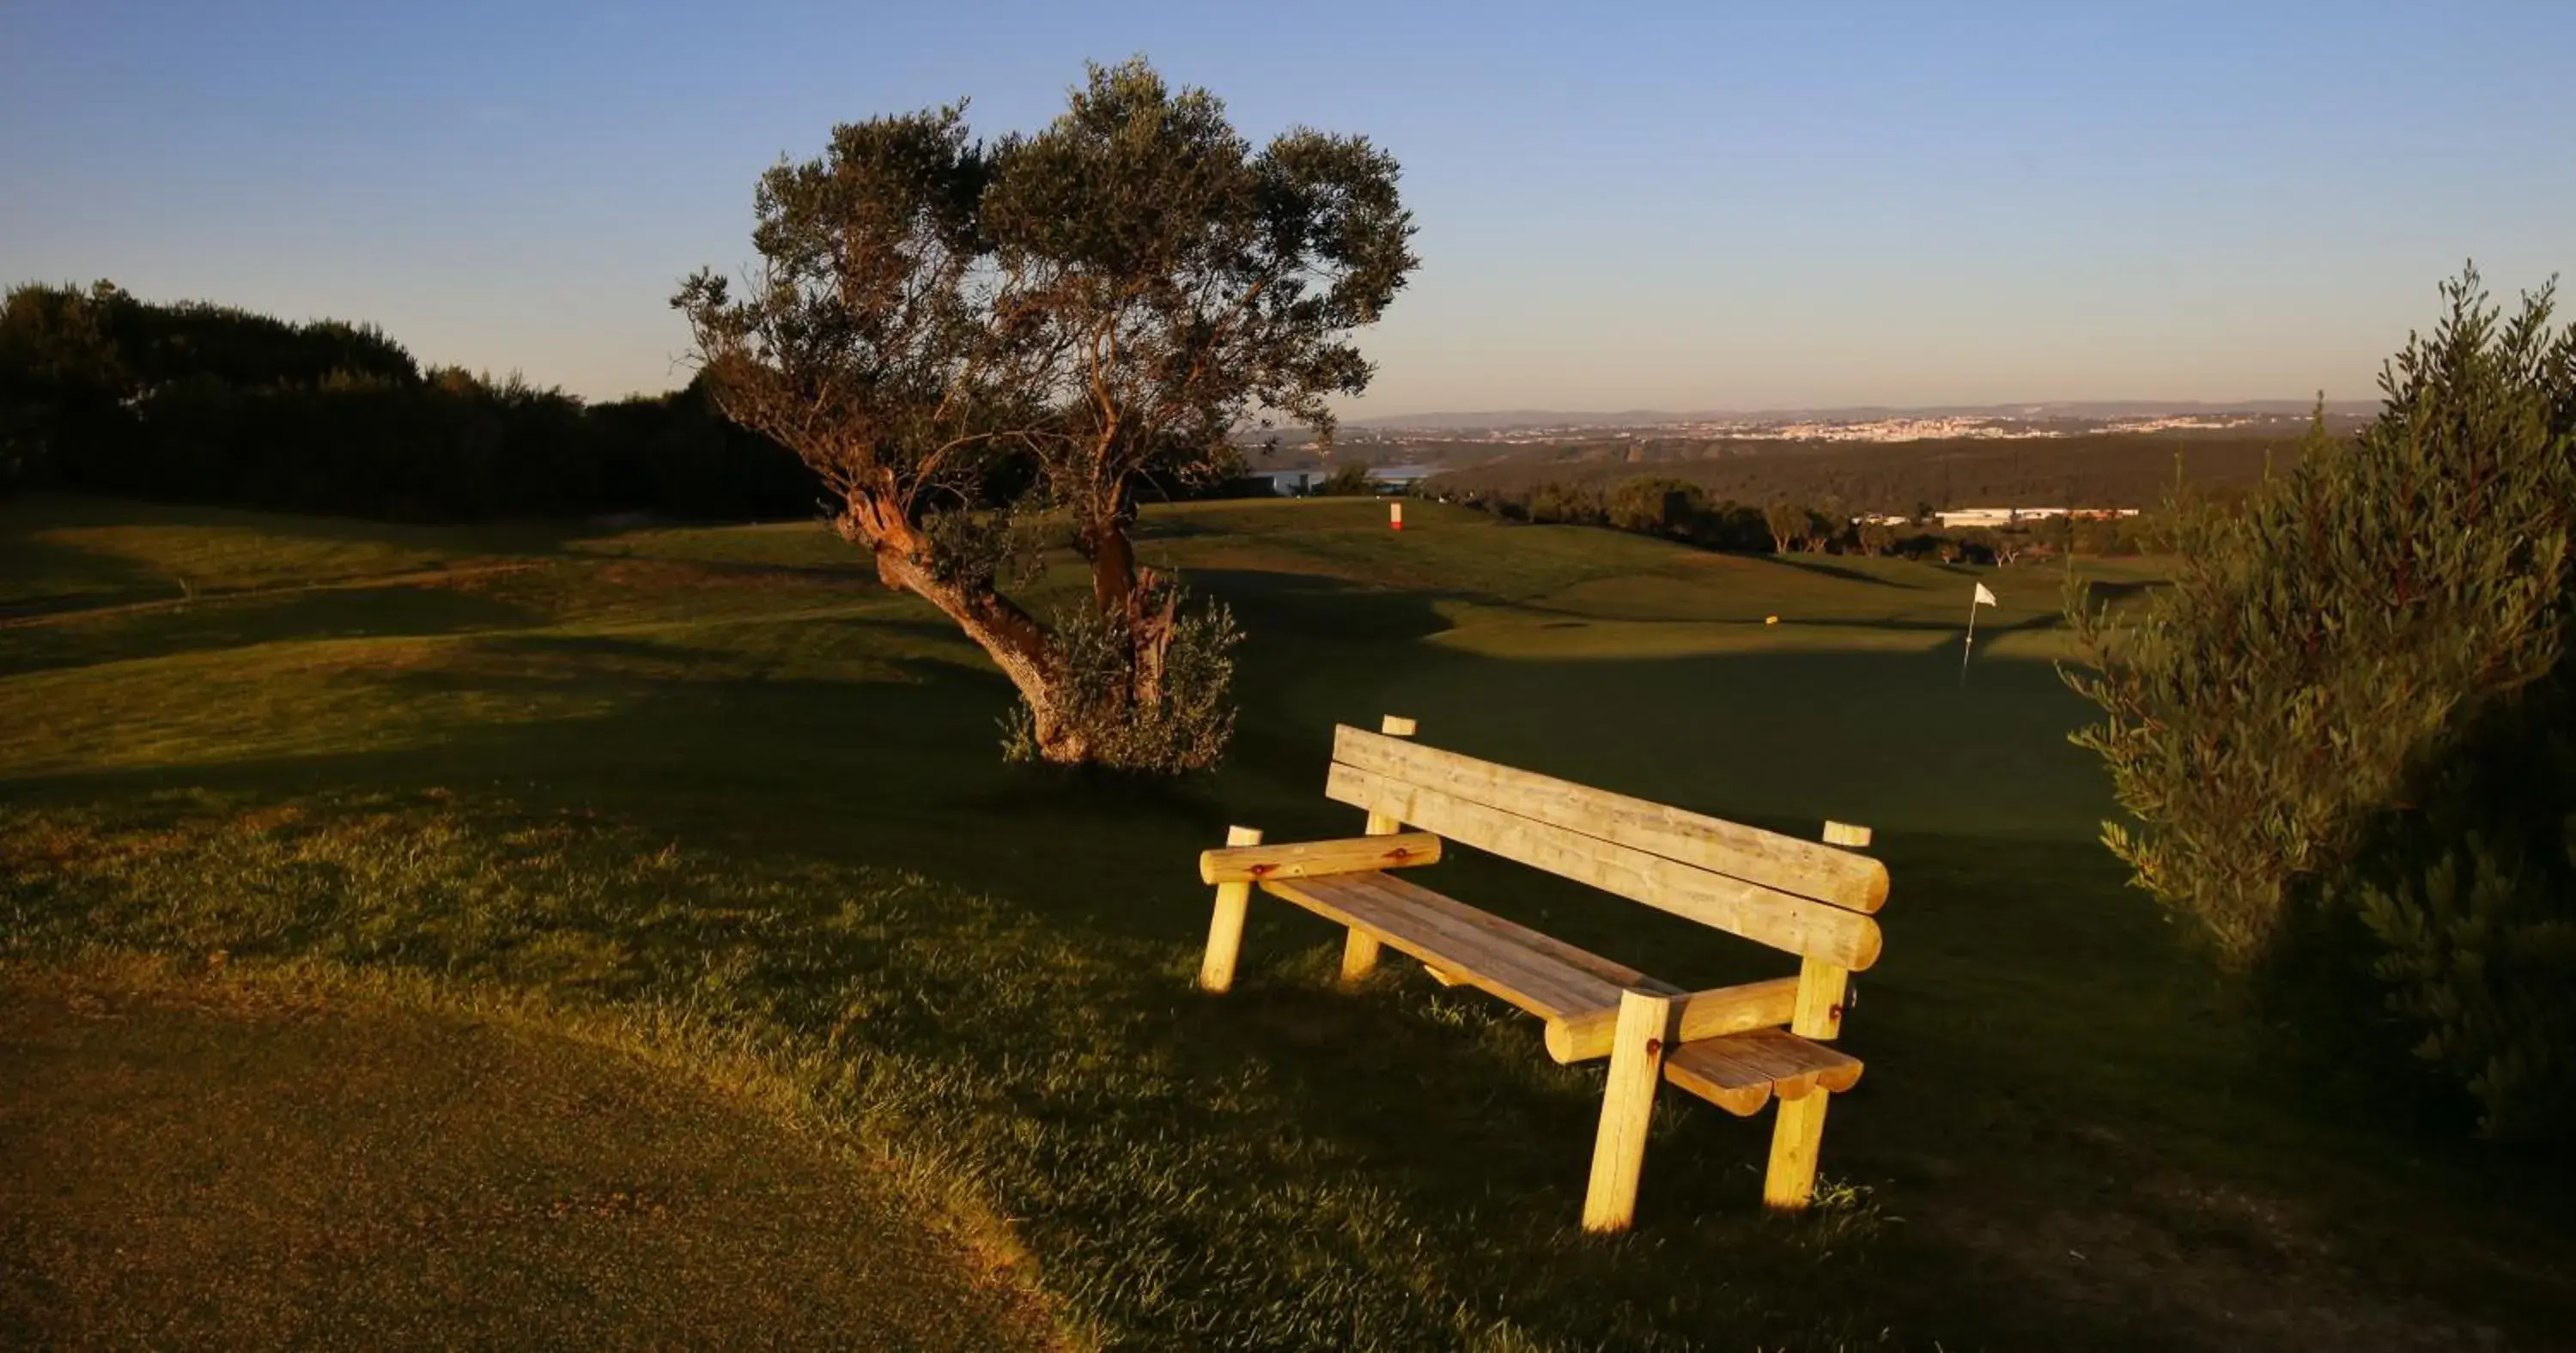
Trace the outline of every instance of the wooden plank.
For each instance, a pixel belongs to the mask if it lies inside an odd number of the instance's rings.
[[[1613,1010],[1620,992],[1633,986],[1668,995],[1681,995],[1678,988],[1638,975],[1631,969],[1397,877],[1382,875],[1351,877],[1352,887],[1371,891],[1413,925],[1438,936],[1437,943],[1477,964],[1499,964],[1528,976],[1552,994],[1556,1011]],[[1532,1010],[1553,1022],[1558,1015]]]
[[[1800,985],[1798,978],[1780,978],[1683,994],[1680,998],[1676,1042],[1687,1043],[1787,1024],[1793,1016]],[[1608,1056],[1616,1017],[1616,1007],[1604,1007],[1549,1022],[1545,1042],[1551,1057],[1562,1065]]]
[[[1210,933],[1199,978],[1201,988],[1216,994],[1230,990],[1238,962],[1251,888],[1248,882],[1229,882],[1217,886]],[[1263,834],[1259,829],[1237,826],[1228,828],[1228,846],[1257,846]]]
[[[1674,1009],[1673,998],[1632,989],[1622,994],[1582,1218],[1583,1229],[1597,1233],[1624,1231],[1633,1224],[1645,1147]]]
[[[1671,988],[1629,967],[1439,893],[1402,877],[1384,876],[1366,881],[1371,887],[1428,912],[1454,917],[1466,925],[1498,935],[1520,948],[1536,951],[1565,965],[1590,973],[1617,990],[1637,986],[1664,988],[1665,994],[1680,994],[1680,988]]]
[[[1869,827],[1829,820],[1824,825],[1821,839],[1828,845],[1850,848],[1865,848],[1873,842],[1873,832]]]
[[[1595,977],[1607,985],[1595,991],[1566,990],[1562,1000],[1576,1005],[1597,995],[1606,1002],[1615,999],[1618,990],[1633,984],[1679,992],[1613,962],[1393,876],[1381,875],[1352,881],[1375,890],[1387,901],[1417,913],[1418,923],[1457,938],[1440,941],[1461,950],[1482,952],[1489,940],[1500,939],[1509,953],[1534,955],[1545,972],[1568,969]],[[1455,987],[1470,980],[1426,961],[1425,969],[1441,985]],[[1602,1007],[1614,1019],[1615,1007],[1605,1003]]]
[[[1446,962],[1425,964],[1442,969],[1448,977],[1484,989],[1544,1019],[1554,1019],[1559,1012],[1615,1002],[1620,988],[1577,965],[1566,963],[1546,949],[1527,945],[1511,934],[1476,924],[1474,909],[1398,879],[1383,875],[1351,877],[1351,888],[1374,893],[1380,926],[1402,930],[1406,942],[1398,949],[1420,958],[1414,946],[1444,955]]]
[[[1337,763],[1692,866],[1864,913],[1879,910],[1888,895],[1888,873],[1880,861],[1845,850],[1380,735],[1346,726],[1337,727],[1334,754]]]
[[[1347,935],[1339,972],[1340,981],[1346,985],[1358,982],[1374,969],[1380,958],[1381,941],[1375,936],[1354,927]],[[1400,833],[1403,825],[1400,820],[1388,814],[1373,811],[1368,814],[1363,833],[1369,836],[1386,836]],[[1411,738],[1416,732],[1416,722],[1409,717],[1386,715],[1381,720],[1381,736],[1394,739]]]
[[[1366,933],[1427,965],[1545,1019],[1614,1002],[1618,989],[1585,971],[1558,962],[1547,954],[1514,946],[1505,937],[1468,926],[1452,917],[1414,906],[1371,884],[1397,882],[1380,876],[1353,875],[1271,882],[1260,885],[1264,891],[1304,906],[1329,920]]]
[[[1877,925],[1867,915],[1684,863],[1345,764],[1335,764],[1328,778],[1327,797],[1388,815],[1440,835],[1792,953],[1824,959],[1860,971],[1875,961],[1881,943]]]
[[[1210,849],[1201,854],[1200,871],[1204,883],[1259,882],[1272,877],[1287,878],[1376,871],[1437,863],[1441,855],[1441,838],[1428,833],[1405,833],[1396,835]]]
[[[1779,1029],[1764,1029],[1720,1038],[1679,1043],[1666,1057],[1665,1076],[1671,1082],[1742,1117],[1756,1111],[1776,1092],[1786,1103],[1819,1090],[1844,1091],[1856,1084],[1864,1067],[1856,1058]]]
[[[1774,1029],[1695,1044],[1710,1070],[1708,1079],[1728,1084],[1745,1085],[1768,1081],[1776,1097],[1795,1100],[1814,1090],[1825,1073],[1856,1078],[1856,1061],[1840,1053]]]
[[[1685,1063],[1677,1059],[1681,1049],[1676,1049],[1674,1055],[1668,1057],[1663,1070],[1664,1077],[1670,1083],[1717,1106],[1736,1117],[1751,1117],[1772,1100],[1771,1084],[1767,1079],[1745,1084],[1726,1083],[1703,1074],[1702,1063]]]
[[[1442,919],[1403,907],[1360,885],[1361,875],[1270,882],[1258,886],[1264,891],[1299,905],[1376,943],[1392,943],[1400,952],[1544,1018],[1572,1003],[1590,1005],[1601,999],[1596,991],[1579,997],[1553,974],[1490,937],[1463,937]]]

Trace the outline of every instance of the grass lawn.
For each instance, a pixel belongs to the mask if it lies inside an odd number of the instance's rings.
[[[1223,772],[1167,787],[1003,766],[996,753],[1008,686],[926,607],[876,589],[840,542],[814,524],[613,533],[431,531],[41,499],[0,509],[0,557],[25,608],[0,631],[0,951],[33,972],[130,952],[413,982],[445,1001],[534,1000],[563,1021],[611,1020],[630,1053],[760,1088],[759,1103],[882,1165],[929,1225],[1014,1253],[1078,1342],[1165,1347],[1479,1348],[2549,1346],[2576,1310],[2566,1176],[2391,1123],[2367,1092],[2326,1091],[2276,1062],[2092,838],[2110,805],[2098,770],[2063,738],[2085,713],[2054,676],[2061,575],[1863,560],[1718,556],[1597,530],[1518,526],[1420,504],[1397,535],[1376,502],[1213,504],[1150,511],[1140,551],[1232,605],[1245,627],[1240,734]],[[1193,857],[1240,821],[1282,840],[1351,833],[1357,814],[1320,797],[1332,724],[1412,714],[1429,743],[1807,835],[1827,816],[1872,825],[1895,886],[1845,1044],[1871,1067],[1826,1134],[1827,1205],[1787,1220],[1757,1205],[1768,1128],[1667,1094],[1650,1148],[1640,1230],[1608,1242],[1575,1231],[1601,1072],[1548,1063],[1534,1022],[1394,964],[1357,994],[1332,989],[1337,934],[1279,904],[1257,903],[1238,990],[1219,1000],[1189,990],[1209,905]],[[1788,971],[1784,957],[1487,858],[1444,861],[1423,881],[1691,986]],[[194,560],[236,592],[143,609],[172,560]],[[1997,591],[1963,683],[1958,632],[1972,579]],[[2120,588],[2148,585],[2151,565],[2098,566]]]
[[[223,981],[130,962],[77,973],[0,971],[0,1187],[11,1205],[0,1225],[0,1333],[15,1347],[263,1347],[362,1342],[383,1346],[1042,1348],[1048,1322],[985,1257],[920,1227],[916,1203],[737,1098],[503,1011],[429,1008],[332,981]]]

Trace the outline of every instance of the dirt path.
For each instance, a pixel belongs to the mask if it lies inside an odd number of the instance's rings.
[[[365,1000],[289,1001],[225,984],[146,989],[0,968],[0,1347],[233,1347],[328,1346],[1035,1348],[1049,1341],[1047,1323],[1012,1277],[906,1217],[880,1187],[813,1144],[717,1093],[615,1053],[516,1026],[410,1012]]]

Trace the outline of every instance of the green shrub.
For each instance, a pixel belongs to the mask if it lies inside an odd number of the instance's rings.
[[[1233,732],[1235,712],[1230,696],[1234,670],[1233,651],[1242,637],[1228,608],[1215,602],[1191,612],[1178,586],[1156,579],[1140,610],[1151,612],[1166,609],[1174,616],[1165,646],[1142,653],[1125,628],[1125,617],[1105,615],[1087,604],[1062,608],[1052,618],[1051,641],[1062,678],[1057,687],[1059,720],[1091,750],[1085,762],[1118,770],[1169,774],[1213,768],[1222,757]],[[1004,755],[1015,763],[1043,761],[1035,714],[1024,699],[1005,719]]]
[[[2354,869],[2332,883],[2329,905],[2349,908],[2379,948],[2369,966],[2387,991],[2387,1004],[2413,1036],[2411,1052],[2465,1092],[2476,1108],[2484,1134],[2501,1140],[2549,1137],[2576,1128],[2576,704],[2563,671],[2493,710],[2475,731],[2423,772],[2406,807],[2381,815]]]
[[[2576,333],[2553,328],[2549,292],[2530,296],[2510,319],[2488,301],[2471,271],[2443,288],[2448,312],[2433,334],[2415,336],[2383,372],[2384,412],[2348,447],[2316,430],[2293,471],[2267,481],[2236,507],[2176,504],[2172,532],[2182,558],[2171,586],[2119,616],[2076,597],[2070,609],[2091,669],[2068,677],[2105,715],[2075,739],[2103,757],[2130,822],[2105,824],[2104,839],[2143,887],[2197,928],[2232,967],[2296,963],[2283,937],[2330,932],[2295,915],[2302,907],[2356,911],[2379,948],[2370,963],[2394,1008],[2425,1036],[2418,1050],[2483,1101],[2490,1133],[2531,1132],[2568,1081],[2568,1024],[2536,1012],[2576,908],[2562,884],[2563,822],[2538,826],[2510,800],[2565,802],[2570,761],[2531,762],[2532,728],[2566,703],[2529,688],[2560,666],[2568,649],[2570,514],[2576,512]]]
[[[1607,524],[1615,529],[1648,535],[1689,536],[1707,508],[1705,494],[1698,486],[1670,477],[1640,477],[1619,481],[1608,490],[1603,504]]]
[[[1376,490],[1365,464],[1346,462],[1336,468],[1331,475],[1313,485],[1310,491],[1312,496],[1371,496]]]
[[[1531,522],[1586,525],[1598,525],[1604,521],[1601,494],[1589,486],[1548,482],[1533,488],[1527,502],[1528,517]]]

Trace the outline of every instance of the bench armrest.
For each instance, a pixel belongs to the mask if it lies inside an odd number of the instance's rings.
[[[1800,978],[1787,977],[1677,995],[1675,1045],[1789,1024],[1794,1017]],[[1565,1065],[1610,1056],[1618,1006],[1609,1005],[1548,1022],[1544,1042],[1553,1060]]]
[[[1314,842],[1234,847],[1206,850],[1200,858],[1201,879],[1208,884],[1244,883],[1383,870],[1431,864],[1441,857],[1441,838],[1430,833],[1405,833]]]

